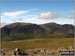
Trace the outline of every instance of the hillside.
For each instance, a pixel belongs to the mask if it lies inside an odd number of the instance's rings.
[[[14,23],[7,25],[5,25],[5,26],[1,28],[1,35],[2,41],[11,41],[18,40],[31,39],[45,38],[64,38],[69,37],[67,38],[74,37],[74,26],[72,25],[67,25],[69,24],[62,25],[54,23],[49,23],[40,25],[29,23],[21,23],[17,22],[19,23]]]
[[[59,38],[50,39],[46,38],[48,39],[38,39],[24,40],[14,41],[6,42],[2,42],[1,44],[2,48],[19,48],[23,50],[29,49],[42,48],[47,48],[56,49],[61,47],[65,47],[66,48],[70,46],[74,46],[74,38],[63,38],[59,39]],[[65,39],[65,40],[64,41],[64,39]],[[52,44],[53,44],[53,45],[52,46]]]
[[[14,51],[16,51],[16,53],[18,53],[17,55],[28,55],[28,56],[31,56],[32,55],[32,56],[35,56],[35,55],[38,56],[38,55],[41,55],[42,56],[42,55],[46,55],[47,56],[47,55],[50,56],[51,54],[52,56],[60,56],[59,51],[63,50],[62,51],[74,51],[75,50],[75,48],[74,48],[74,38],[61,38],[60,40],[59,38],[48,39],[48,38],[47,39],[31,39],[31,40],[19,40],[19,41],[1,42],[1,47],[3,48],[1,50],[3,51],[1,53],[4,56],[4,54],[3,53],[7,53],[5,55],[9,55],[10,56],[10,55],[13,55],[14,56],[15,54],[14,54]],[[19,51],[16,50],[17,48]],[[19,54],[18,52],[20,52]],[[9,50],[7,51],[7,50]],[[11,51],[11,50],[13,50]],[[8,51],[10,51],[8,52]]]
[[[41,26],[47,30],[49,30],[49,33],[53,34],[58,33],[69,34],[73,34],[74,28],[74,26],[72,25],[66,24],[62,25],[54,23],[49,23],[41,25]]]

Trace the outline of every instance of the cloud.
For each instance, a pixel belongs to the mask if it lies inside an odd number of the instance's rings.
[[[46,19],[50,18],[51,13],[49,12],[45,13],[40,13],[40,18],[43,19],[41,18]]]
[[[4,15],[5,16],[16,17],[23,14],[27,13],[34,10],[38,10],[36,9],[32,9],[28,10],[20,11],[9,12],[5,12]]]
[[[51,19],[60,17],[61,15],[58,13],[51,14],[51,12],[47,12],[45,13],[40,13],[40,19]]]
[[[27,11],[17,11],[13,12],[5,12],[4,15],[7,16],[15,17],[22,14],[29,12]]]

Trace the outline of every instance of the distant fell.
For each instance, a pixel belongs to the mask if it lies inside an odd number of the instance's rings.
[[[11,36],[14,36],[12,37],[13,39],[16,38],[17,41],[17,38],[21,39],[21,38],[24,38],[24,39],[43,38],[44,37],[44,38],[47,38],[48,37],[49,38],[50,37],[50,38],[55,38],[56,37],[56,35],[60,35],[60,38],[65,36],[65,37],[70,37],[71,38],[71,37],[74,37],[74,26],[73,25],[65,24],[64,25],[61,25],[56,23],[46,23],[46,24],[41,24],[42,25],[32,24],[32,23],[21,23],[21,22],[13,23],[8,25],[5,25],[4,27],[1,28],[1,36],[3,40],[3,38],[6,39],[6,36],[8,39],[11,38]],[[57,36],[58,38],[59,36]],[[64,35],[64,36],[61,35]],[[20,35],[18,36],[18,35]],[[51,34],[52,34],[52,35]],[[54,35],[53,35],[54,34]],[[66,35],[66,36],[65,36]]]

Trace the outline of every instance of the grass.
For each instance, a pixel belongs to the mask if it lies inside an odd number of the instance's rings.
[[[32,48],[30,49],[39,48],[52,48],[56,49],[60,47],[67,47],[71,45],[72,46],[74,46],[74,38],[55,38],[49,39],[50,38],[46,39],[38,39],[24,40],[13,41],[5,42],[1,42],[1,47],[4,48],[19,48],[23,50],[29,49]]]
[[[9,36],[3,35],[4,37],[1,38],[2,42],[8,41],[6,42],[10,41],[21,40],[36,39],[47,38],[65,38],[69,35],[65,34],[31,34],[19,33],[11,33]]]

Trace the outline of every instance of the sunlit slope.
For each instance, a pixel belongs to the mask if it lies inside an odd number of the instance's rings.
[[[61,39],[57,38],[52,38],[54,39],[38,39],[24,40],[15,41],[7,42],[2,42],[1,44],[2,48],[19,48],[25,50],[25,49],[29,49],[32,48],[30,49],[39,48],[53,48],[54,49],[62,47],[74,46],[74,38],[59,38]]]

